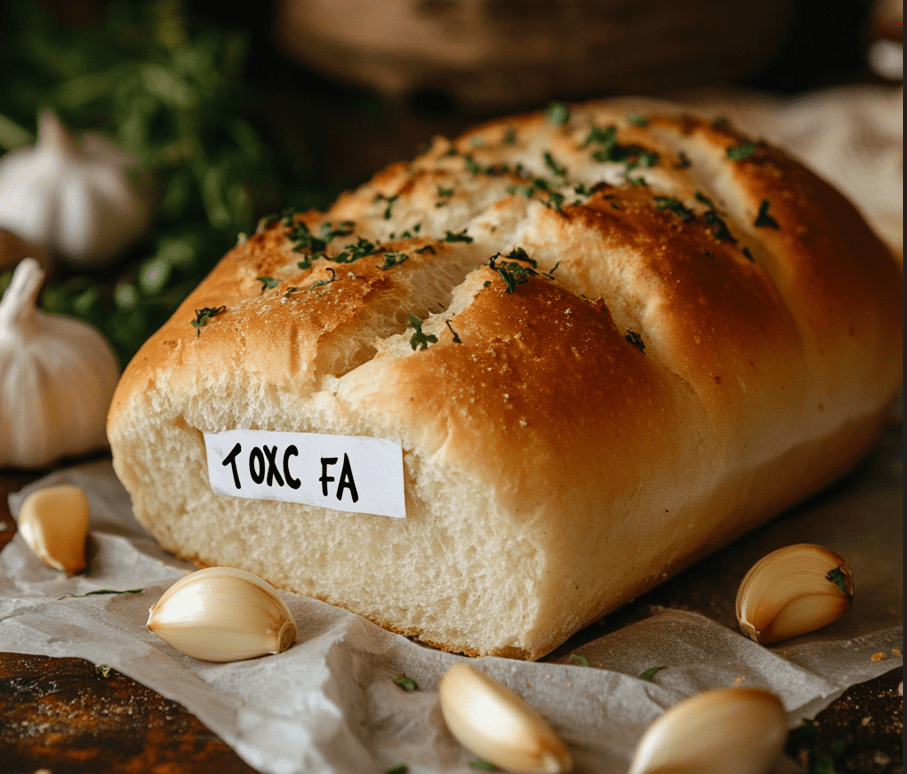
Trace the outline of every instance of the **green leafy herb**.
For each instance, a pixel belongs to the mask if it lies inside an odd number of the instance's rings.
[[[567,171],[566,167],[558,165],[551,152],[545,151],[543,156],[546,167],[557,177],[567,177]]]
[[[454,188],[446,188],[438,185],[438,190],[437,194],[441,201],[438,201],[435,205],[436,209],[437,208],[444,206],[448,203],[449,198],[454,194]]]
[[[833,583],[850,599],[851,595],[848,591],[846,574],[840,566],[827,573],[826,578]]]
[[[429,252],[432,254],[436,254],[436,248],[432,245],[426,245],[422,247],[415,250],[415,252],[419,254]]]
[[[386,771],[386,774],[407,774],[408,770],[408,766],[405,764],[397,764],[391,768]]]
[[[260,276],[255,279],[262,283],[262,292],[267,289],[272,289],[280,284],[280,280],[273,277],[267,276]]]
[[[478,770],[495,770],[496,768],[493,764],[488,761],[481,759],[477,759],[469,762],[470,768]]]
[[[99,556],[95,555],[90,562],[87,567],[83,572],[86,577],[91,576],[97,568],[99,561]]]
[[[637,114],[632,114],[627,116],[627,121],[631,124],[642,127],[647,126],[648,122],[648,118],[646,116]]]
[[[657,209],[667,209],[673,212],[679,216],[683,222],[689,222],[695,219],[695,214],[681,202],[675,198],[662,196],[655,196],[654,201]]]
[[[736,244],[738,240],[732,235],[725,222],[714,210],[708,210],[703,215],[704,220],[710,225],[716,226],[713,233],[716,238],[723,241],[727,241]]]
[[[399,199],[399,195],[388,197],[378,193],[375,198],[375,202],[385,201],[387,204],[382,216],[384,220],[389,220],[391,217],[393,204]]]
[[[551,101],[547,107],[545,113],[545,119],[551,124],[555,126],[564,126],[570,119],[570,111],[565,103],[558,101]]]
[[[422,321],[414,315],[408,315],[409,325],[415,329],[415,333],[411,336],[410,343],[413,350],[422,349],[427,349],[429,343],[437,343],[437,337],[433,335],[423,333],[422,328]]]
[[[112,669],[110,666],[103,664],[97,664],[96,667],[96,671],[99,675],[105,679],[109,677]]]
[[[355,225],[355,221],[343,221],[335,226],[332,222],[326,222],[321,225],[321,236],[324,241],[329,242],[335,238],[352,235]]]
[[[755,145],[752,143],[743,143],[739,145],[728,147],[726,151],[727,158],[735,161],[744,160],[752,157],[755,151]]]
[[[464,160],[468,172],[473,175],[491,174],[493,170],[489,167],[484,167],[477,162],[475,160],[471,154],[464,154]]]
[[[309,290],[319,287],[331,284],[336,281],[337,277],[335,270],[329,267],[325,267],[331,275],[330,279],[326,280],[320,280],[315,282],[309,286]]]
[[[508,128],[503,138],[504,144],[512,145],[516,143],[517,139],[517,131],[513,128]]]
[[[501,253],[496,254],[489,259],[489,266],[501,276],[505,283],[507,293],[514,293],[518,285],[528,282],[530,277],[538,276],[539,272],[535,268],[533,260],[531,266],[525,266],[515,260],[524,260],[525,251],[517,247],[521,254],[514,254],[518,251],[511,252],[508,256],[517,259],[509,262],[498,263]]]
[[[562,207],[566,197],[562,194],[558,192],[551,191],[549,192],[547,201],[542,202],[546,207],[555,209],[559,212],[563,212]]]
[[[305,222],[301,221],[292,225],[288,233],[288,238],[295,243],[293,250],[297,252],[307,251],[313,253],[321,253],[326,249],[327,245],[326,241],[313,235]]]
[[[305,258],[304,260],[297,263],[297,267],[300,269],[310,269],[314,260],[328,257],[323,253],[313,253]]]
[[[413,679],[406,676],[406,675],[402,673],[392,679],[393,682],[407,692],[411,692],[419,690],[419,686]]]
[[[209,319],[222,313],[226,310],[225,305],[213,308],[209,307],[198,310],[195,310],[196,318],[195,320],[190,321],[190,324],[197,329],[197,339],[200,334],[201,330],[207,323]]]
[[[335,256],[327,258],[336,263],[351,263],[361,258],[376,253],[379,249],[378,245],[359,236],[355,244],[346,246],[344,250]]]
[[[695,191],[695,198],[699,201],[704,204],[710,209],[715,209],[715,205],[713,204],[712,200],[700,191]]]
[[[388,252],[384,254],[384,262],[378,267],[385,270],[389,269],[406,261],[408,256],[404,253],[400,252]]]
[[[627,335],[624,337],[627,342],[640,349],[641,352],[645,353],[645,344],[640,333],[631,330],[627,330]]]
[[[643,671],[639,676],[640,679],[647,681],[652,681],[653,677],[660,671],[667,667],[663,666],[653,666]]]
[[[591,665],[587,657],[580,653],[573,653],[570,655],[570,659],[575,659],[579,661],[582,665],[587,667]]]
[[[768,199],[763,199],[761,203],[759,209],[754,225],[758,227],[770,227],[776,229],[780,228],[779,224],[773,217],[768,214],[768,211],[770,204]]]
[[[455,234],[448,230],[445,235],[442,241],[449,242],[463,242],[470,243],[474,241],[472,237],[466,234],[467,229],[465,228],[460,232]]]

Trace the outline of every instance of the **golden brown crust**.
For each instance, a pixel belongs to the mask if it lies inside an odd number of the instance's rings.
[[[661,106],[590,103],[571,107],[570,121],[554,127],[539,113],[488,123],[451,142],[441,139],[414,161],[391,166],[323,213],[287,214],[235,247],[136,357],[120,383],[108,422],[116,469],[133,498],[137,515],[167,546],[210,563],[239,563],[279,584],[361,613],[389,628],[459,652],[537,658],[579,628],[844,472],[870,444],[901,381],[901,269],[851,205],[833,188],[783,153],[719,123],[706,123]],[[237,427],[391,437],[404,448],[408,518],[343,517],[312,508],[220,497],[208,489],[201,433]],[[418,349],[410,315],[434,341]],[[164,480],[174,482],[168,497],[157,492]],[[178,450],[178,466],[163,450]]]

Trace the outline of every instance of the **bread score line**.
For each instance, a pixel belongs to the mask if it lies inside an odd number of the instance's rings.
[[[275,584],[359,613],[388,628],[453,652],[537,659],[581,628],[846,472],[873,443],[902,380],[902,269],[848,201],[798,162],[720,122],[705,122],[652,102],[591,102],[489,122],[450,142],[440,137],[412,162],[393,164],[324,212],[282,213],[237,244],[132,360],[121,380],[107,420],[114,465],[140,520],[166,549],[199,564],[244,567]],[[214,493],[209,478],[205,439],[233,430],[295,433],[381,439],[400,447],[406,518]],[[301,479],[275,445],[248,462],[250,472]],[[313,461],[310,485],[332,497],[342,471],[339,455]]]

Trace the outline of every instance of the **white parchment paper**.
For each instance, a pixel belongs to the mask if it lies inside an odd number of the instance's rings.
[[[529,663],[497,658],[472,660],[475,665],[505,682],[545,714],[575,756],[576,772],[625,773],[639,735],[664,709],[706,688],[739,685],[768,688],[783,698],[791,726],[823,709],[851,685],[876,677],[902,664],[902,458],[899,428],[893,426],[856,471],[823,493],[688,570],[634,604],[594,625],[542,662]],[[449,735],[436,702],[439,678],[460,657],[423,647],[352,614],[289,592],[283,595],[299,627],[297,643],[283,654],[230,664],[210,664],[186,657],[146,630],[147,611],[169,585],[193,567],[162,552],[132,516],[129,499],[107,462],[56,472],[9,498],[14,515],[28,492],[56,483],[73,483],[86,489],[91,505],[90,541],[98,560],[92,575],[69,578],[41,564],[18,534],[0,555],[0,651],[75,657],[109,665],[184,705],[260,772],[352,774],[382,772],[403,762],[416,774],[467,772],[474,757]],[[839,551],[852,566],[856,584],[855,604],[849,615],[819,632],[771,647],[758,646],[737,632],[732,613],[737,584],[752,563],[769,551],[792,542],[817,542]],[[420,690],[407,693],[391,681],[402,672],[416,681]],[[142,591],[130,594],[73,596],[106,589]],[[638,677],[650,666],[665,666],[650,683]],[[657,604],[660,596],[683,600],[675,608]]]

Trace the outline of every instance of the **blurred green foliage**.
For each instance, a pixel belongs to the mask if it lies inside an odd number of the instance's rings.
[[[36,120],[41,108],[51,107],[72,131],[99,130],[109,135],[136,159],[138,171],[152,178],[157,215],[148,235],[111,268],[86,275],[60,267],[48,284],[40,301],[45,311],[73,315],[92,323],[106,335],[123,364],[127,361],[243,233],[251,233],[260,215],[288,206],[301,209],[326,206],[337,192],[312,182],[271,136],[258,102],[263,97],[247,77],[250,35],[240,28],[197,22],[180,0],[107,0],[99,17],[87,26],[72,27],[32,0],[12,0],[0,6],[0,153],[34,142]],[[0,293],[9,282],[9,274],[0,277]]]

